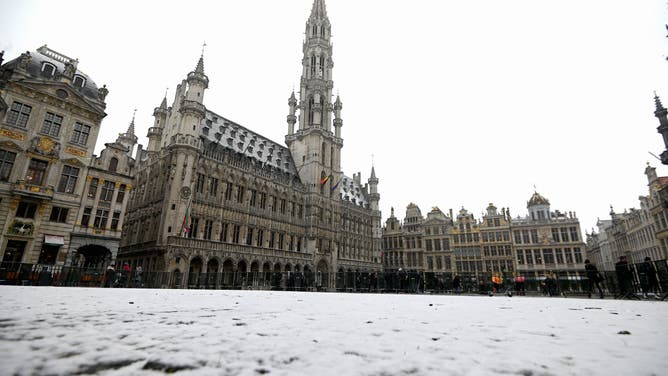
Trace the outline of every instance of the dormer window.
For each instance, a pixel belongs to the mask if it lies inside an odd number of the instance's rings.
[[[85,86],[85,82],[86,82],[85,78],[79,75],[75,75],[74,78],[73,82],[73,86],[77,87],[82,88]]]
[[[109,171],[112,172],[116,172],[117,170],[118,163],[118,159],[114,157],[113,156],[110,160],[109,165]]]
[[[43,63],[41,71],[42,75],[46,77],[52,77],[54,76],[56,71],[56,67],[52,64],[48,63],[44,62],[46,63]]]

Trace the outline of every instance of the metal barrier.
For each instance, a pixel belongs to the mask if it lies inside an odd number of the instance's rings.
[[[241,289],[303,291],[331,291],[361,293],[418,293],[441,294],[476,294],[511,293],[516,295],[551,296],[586,296],[594,289],[584,271],[558,270],[547,272],[518,272],[516,277],[510,273],[449,273],[406,271],[378,272],[338,272],[333,274],[316,272],[260,272],[226,271],[214,273],[191,273],[143,271],[139,273],[135,270],[129,272],[117,271],[109,272],[105,269],[72,267],[56,265],[1,263],[0,268],[0,284],[46,286],[146,288]],[[637,299],[652,296],[664,299],[668,296],[668,267],[666,259],[649,263],[632,264],[615,271],[601,271],[602,280],[600,284],[605,296],[623,299]],[[495,284],[491,283],[493,275],[501,279]]]

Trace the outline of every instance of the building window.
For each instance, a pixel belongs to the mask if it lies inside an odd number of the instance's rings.
[[[119,190],[117,194],[117,200],[115,200],[119,203],[122,203],[124,199],[124,195],[126,190],[126,185],[124,184],[122,184],[119,186]]]
[[[285,199],[281,199],[280,204],[280,212],[281,214],[285,214],[286,212],[286,201]],[[322,211],[321,212],[322,214]]]
[[[17,217],[26,218],[34,218],[38,206],[36,203],[21,201],[18,206],[17,209],[15,216]]]
[[[45,177],[48,164],[46,161],[35,159],[31,159],[29,165],[27,173],[26,179],[29,184],[42,185],[44,177]]]
[[[580,250],[581,249],[576,247],[576,248],[573,249],[575,259],[575,263],[577,264],[581,264],[582,262],[582,255]]]
[[[579,240],[578,232],[576,227],[570,227],[570,233],[571,239],[574,243],[575,242]]]
[[[543,249],[543,255],[545,263],[546,264],[554,264],[554,258],[552,249]]]
[[[237,244],[239,243],[240,231],[240,226],[238,225],[234,225],[233,232],[233,237],[232,242]]]
[[[217,193],[218,179],[216,178],[211,177],[210,179],[209,194],[214,197],[216,197]]]
[[[538,234],[536,229],[532,229],[531,232],[531,242],[534,244],[538,244]]]
[[[284,234],[282,233],[280,233],[278,239],[278,243],[277,245],[279,250],[283,250],[284,246]]]
[[[272,231],[270,234],[269,242],[268,247],[270,248],[274,248],[275,238],[275,233]]]
[[[27,124],[32,108],[31,106],[23,104],[19,102],[13,102],[13,103],[7,117],[6,121],[8,124],[23,128],[25,128]]]
[[[277,208],[277,198],[274,196],[270,196],[271,204],[272,208],[272,212],[276,212]]]
[[[73,82],[73,86],[81,88],[83,88],[85,85],[86,79],[79,75],[75,75],[74,78]]]
[[[542,260],[541,253],[539,249],[534,249],[533,252],[534,256],[535,264],[542,264]]]
[[[62,123],[63,118],[62,116],[47,112],[47,113],[42,126],[41,133],[56,137],[58,136]]]
[[[228,240],[228,227],[229,227],[227,223],[223,223],[222,226],[220,236],[219,238],[221,242],[227,242]]]
[[[236,196],[237,203],[243,203],[244,191],[244,187],[240,186],[238,186],[237,191],[237,198]]]
[[[551,229],[553,241],[555,242],[559,242],[559,232],[558,228],[553,228]]]
[[[53,222],[57,222],[66,223],[67,221],[68,210],[67,208],[57,207],[53,206],[52,209],[49,220]]]
[[[120,220],[120,216],[121,212],[119,211],[115,211],[113,214],[111,224],[111,230],[117,230]]]
[[[233,186],[231,182],[228,182],[227,184],[226,182],[225,200],[231,200],[232,198],[232,190]]]
[[[4,150],[0,150],[0,181],[7,181],[9,180],[16,156],[16,153]]]
[[[253,229],[251,228],[247,228],[246,239],[246,245],[252,245]]]
[[[436,256],[436,269],[438,270],[442,270],[442,260],[441,256]]]
[[[251,207],[255,207],[256,206],[256,202],[257,192],[254,190],[250,190],[250,197],[249,204]]]
[[[90,181],[88,193],[88,197],[94,199],[96,195],[98,186],[99,184],[99,180],[98,178],[94,178]]]
[[[89,224],[92,212],[92,207],[85,207],[84,210],[82,218],[81,224],[83,227],[87,227]]]
[[[109,202],[112,200],[113,194],[115,187],[115,183],[112,181],[105,181],[101,191],[100,200]]]
[[[74,193],[76,185],[78,179],[79,169],[77,168],[65,165],[63,168],[60,181],[58,187],[58,192],[70,193]]]
[[[197,175],[196,192],[199,193],[204,193],[205,177],[203,174],[198,173]]]
[[[118,159],[114,157],[113,156],[110,160],[109,165],[109,171],[111,172],[115,172],[117,171],[118,163]]]
[[[46,63],[43,63],[41,70],[42,75],[46,77],[52,77],[54,76],[56,71],[56,67],[54,65],[44,62]]]
[[[198,233],[199,218],[197,218],[193,217],[192,220],[191,228],[190,229],[189,236],[187,237],[196,238]]]
[[[205,222],[204,235],[204,239],[209,240],[211,240],[213,225],[213,221],[211,220],[206,220]]]
[[[99,209],[96,211],[96,215],[94,220],[93,227],[100,229],[104,229],[106,226],[108,218],[109,212],[108,210]]]
[[[259,195],[259,205],[260,209],[265,209],[266,207],[266,193],[262,192]]]
[[[74,128],[70,142],[81,145],[86,145],[89,137],[91,127],[78,122],[76,122]]]
[[[561,229],[561,234],[562,242],[567,242],[569,241],[568,236],[568,232],[567,228],[563,227]]]
[[[263,246],[264,238],[263,240],[264,234],[264,230],[259,229],[258,231],[257,238],[257,245],[258,247],[262,247]]]

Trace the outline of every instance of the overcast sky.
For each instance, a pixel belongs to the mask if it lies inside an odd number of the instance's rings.
[[[333,35],[334,93],[339,92],[343,103],[343,171],[349,176],[360,170],[364,180],[368,179],[374,154],[384,221],[393,207],[401,219],[410,201],[420,206],[424,215],[434,206],[457,211],[463,206],[479,218],[488,203],[510,208],[512,216],[526,215],[526,204],[535,188],[552,203],[552,210],[576,211],[584,230],[589,232],[599,218],[607,220],[610,203],[618,211],[639,206],[638,196],[647,194],[646,161],[657,167],[661,176],[668,172],[649,152],[659,155],[664,148],[654,115],[653,90],[668,104],[668,41],[664,24],[668,21],[668,6],[665,0],[511,1],[461,1],[326,0]],[[80,60],[79,69],[110,91],[96,152],[127,128],[136,107],[136,130],[142,144],[147,145],[146,132],[153,122],[152,111],[161,102],[167,87],[170,106],[176,85],[195,67],[205,40],[205,72],[211,81],[204,100],[207,108],[277,142],[284,143],[289,93],[300,84],[303,33],[313,0],[145,1],[38,1],[0,0],[0,49],[5,50],[5,61],[43,45]]]

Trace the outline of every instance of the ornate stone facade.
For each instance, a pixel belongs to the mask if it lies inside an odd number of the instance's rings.
[[[378,183],[373,167],[367,184],[362,185],[361,173],[349,178],[341,170],[342,135],[341,102],[338,96],[332,104],[332,61],[331,29],[323,0],[315,0],[306,27],[302,76],[298,100],[293,91],[289,99],[288,128],[285,147],[219,115],[205,106],[204,93],[209,84],[202,55],[195,69],[178,85],[173,103],[168,108],[166,97],[154,111],[155,123],[148,131],[149,145],[138,157],[136,188],[131,195],[130,207],[123,231],[123,241],[119,258],[150,271],[167,271],[176,276],[175,284],[196,282],[203,274],[220,283],[216,275],[234,273],[250,279],[245,283],[252,285],[261,273],[296,271],[316,271],[321,288],[333,288],[334,272],[346,270],[373,271],[380,269],[379,253],[381,240]]]
[[[45,265],[63,264],[73,250],[70,234],[77,219],[85,186],[88,167],[94,160],[93,152],[101,122],[105,115],[105,98],[108,92],[105,87],[98,88],[92,79],[77,69],[78,61],[43,46],[33,52],[27,52],[0,66],[0,259],[5,263],[37,263]]]

